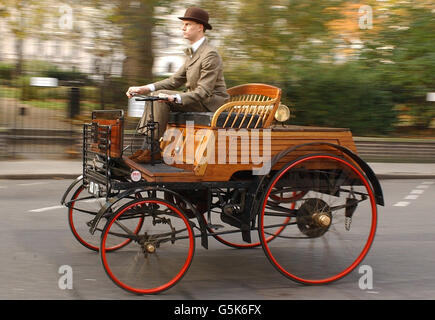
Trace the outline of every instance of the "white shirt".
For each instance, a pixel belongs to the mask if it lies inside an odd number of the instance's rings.
[[[201,45],[205,40],[205,37],[202,37],[202,38],[193,44],[191,46],[194,53],[196,52]]]
[[[202,38],[191,45],[191,47],[194,54],[205,40],[207,38],[203,37]],[[148,84],[147,87],[151,90],[149,91],[153,92],[155,91],[155,87],[154,84]],[[179,94],[177,94],[175,95],[176,101],[177,103],[181,104],[181,98]]]

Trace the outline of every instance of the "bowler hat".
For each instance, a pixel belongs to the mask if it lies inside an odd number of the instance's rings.
[[[200,8],[196,7],[191,7],[186,10],[184,17],[179,17],[179,19],[184,20],[191,20],[199,23],[204,25],[205,29],[212,29],[212,26],[208,23],[209,19],[209,15],[208,12]]]

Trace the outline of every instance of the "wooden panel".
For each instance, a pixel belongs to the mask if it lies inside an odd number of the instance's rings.
[[[111,125],[111,135],[110,139],[111,143],[110,156],[113,158],[120,158],[122,154],[123,144],[123,121],[120,119],[111,120],[113,119],[93,119],[92,122],[101,125],[107,126]],[[98,143],[94,143],[96,144],[92,144],[92,148],[97,152],[104,154],[107,152],[98,148]]]
[[[199,128],[195,127],[195,133],[201,132],[198,138],[191,137],[190,141],[196,141],[194,146],[195,154],[194,159],[187,158],[190,162],[172,164],[176,167],[195,172],[196,176],[195,181],[198,177],[203,181],[227,181],[236,172],[261,168],[265,160],[258,165],[254,165],[250,148],[252,142],[258,143],[259,147],[258,160],[262,160],[263,152],[263,138],[269,137],[265,133],[270,134],[270,154],[271,158],[280,152],[287,149],[304,144],[315,142],[321,142],[341,145],[349,149],[355,153],[356,151],[351,132],[345,129],[322,128],[329,130],[316,131],[309,127],[304,128],[300,127],[296,130],[290,128],[286,131],[281,128],[280,130],[255,130],[255,135],[253,130],[246,129],[236,130],[210,129],[205,131],[203,127]],[[341,152],[333,148],[326,146],[315,146],[304,146],[292,152],[278,163],[273,169],[277,169],[284,164],[301,156],[309,154],[323,152],[332,153],[340,156],[344,156]],[[215,152],[214,162],[208,163],[204,161],[206,154],[201,154],[207,151],[206,139],[202,140],[204,137],[204,131],[206,135],[215,135],[214,154]],[[185,137],[186,133],[184,125],[178,128],[183,131],[183,138],[178,142],[171,145],[172,149],[178,146],[185,148]],[[219,146],[219,139],[226,138],[225,146]],[[247,157],[240,154],[244,147],[249,153]],[[231,140],[234,144],[232,150],[228,150]],[[225,155],[219,159],[220,151]],[[247,158],[249,163],[242,163]],[[225,133],[220,137],[219,133]],[[168,146],[168,143],[161,145]],[[233,164],[230,160],[235,160]],[[199,138],[202,142],[198,143]],[[192,167],[192,159],[194,164]]]
[[[127,157],[123,157],[124,162],[133,170],[137,170],[142,173],[142,178],[149,182],[193,182],[203,180],[199,177],[195,176],[194,172],[185,170],[181,172],[153,172],[145,168],[142,165],[135,162]]]

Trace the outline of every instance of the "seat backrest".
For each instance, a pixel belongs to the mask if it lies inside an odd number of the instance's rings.
[[[269,127],[273,120],[276,111],[280,103],[281,95],[281,89],[270,85],[255,83],[233,87],[227,90],[230,96],[230,101],[219,108],[215,113],[210,124],[212,128],[265,128]]]

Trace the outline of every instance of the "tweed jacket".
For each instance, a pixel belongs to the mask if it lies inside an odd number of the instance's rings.
[[[177,72],[167,79],[154,83],[156,90],[171,90],[178,89],[184,84],[187,91],[180,93],[183,106],[196,105],[200,104],[205,111],[213,112],[229,100],[229,96],[227,92],[223,72],[223,62],[215,47],[210,44],[206,38],[205,40],[191,57],[187,56],[185,63]]]

